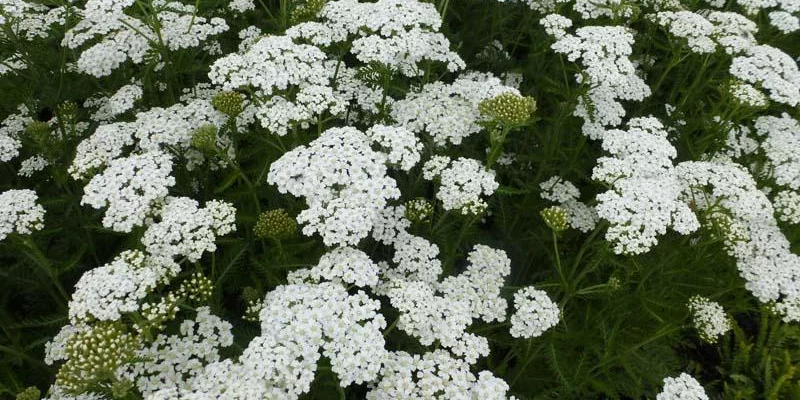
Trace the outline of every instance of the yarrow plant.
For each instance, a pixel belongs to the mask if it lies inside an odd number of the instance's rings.
[[[794,367],[800,362],[800,69],[800,4],[787,0],[688,1],[684,0],[282,0],[278,1],[100,0],[54,2],[0,0],[0,345],[0,398],[64,400],[139,399],[527,399],[532,398],[725,399],[792,398],[800,382]]]

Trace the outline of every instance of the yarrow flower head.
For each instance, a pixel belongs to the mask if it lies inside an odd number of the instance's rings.
[[[285,209],[275,209],[269,210],[260,214],[257,219],[253,229],[255,236],[260,239],[265,239],[269,238],[278,239],[283,239],[293,236],[297,230],[297,222],[287,213]]]
[[[670,377],[665,378],[663,390],[657,395],[656,400],[707,400],[709,399],[700,383],[692,377],[685,373],[681,373],[679,376],[674,378]]]
[[[233,91],[223,91],[216,94],[212,99],[212,104],[216,109],[230,117],[234,118],[241,114],[243,110],[244,99],[242,95]]]
[[[518,290],[514,295],[514,306],[516,311],[510,318],[511,325],[510,332],[511,336],[518,338],[528,338],[541,336],[544,332],[557,324],[560,319],[561,312],[557,304],[553,302],[545,292],[531,286]]]
[[[15,232],[19,234],[29,234],[36,230],[42,229],[45,211],[43,207],[37,203],[38,197],[34,191],[26,189],[17,190],[13,189],[4,192],[0,194],[0,240],[5,239],[10,233]]]
[[[724,334],[731,329],[730,321],[720,304],[701,296],[694,296],[689,300],[688,307],[692,313],[693,322],[702,340],[709,343],[714,343]]]

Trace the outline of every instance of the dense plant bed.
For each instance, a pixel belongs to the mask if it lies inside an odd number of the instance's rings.
[[[800,399],[800,105],[800,3],[796,0],[519,0],[381,0],[374,2],[350,0],[87,0],[0,0],[0,398],[38,399]]]

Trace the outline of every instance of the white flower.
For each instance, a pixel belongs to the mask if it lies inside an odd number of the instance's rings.
[[[771,25],[775,27],[780,31],[785,34],[789,34],[798,30],[800,30],[800,19],[796,16],[788,12],[784,11],[773,11],[769,13],[769,20]]]
[[[365,133],[371,140],[387,150],[387,161],[392,165],[397,165],[402,171],[408,171],[412,168],[419,162],[423,145],[416,137],[414,133],[402,127],[398,127],[379,125],[374,125],[365,132]]]
[[[139,311],[140,306],[139,302],[159,285],[165,284],[180,271],[180,267],[170,259],[157,256],[151,257],[140,251],[134,250],[121,253],[109,264],[90,270],[83,274],[75,286],[75,290],[69,305],[69,316],[72,323],[93,318],[102,321],[120,320],[122,314]]]
[[[469,307],[473,319],[481,319],[487,322],[496,320],[501,322],[505,320],[506,316],[507,301],[499,295],[511,270],[510,266],[511,262],[504,251],[493,249],[484,245],[476,245],[468,256],[469,264],[464,272],[457,276],[451,276],[444,279],[438,289],[444,297],[456,301],[465,301],[469,303]]]
[[[478,108],[481,101],[508,92],[520,94],[517,89],[504,85],[500,79],[488,74],[470,73],[457,78],[452,84],[434,82],[426,85],[418,92],[409,92],[405,99],[394,102],[391,112],[392,118],[400,125],[416,133],[425,132],[432,137],[436,145],[443,146],[448,143],[458,145],[467,137],[483,129],[479,123],[485,119],[480,113]]]
[[[786,190],[778,193],[773,200],[773,205],[775,208],[778,219],[782,221],[797,225],[800,224],[800,192]]]
[[[24,177],[30,177],[36,172],[42,170],[50,164],[46,159],[39,155],[35,155],[21,162],[20,168],[17,174]]]
[[[593,172],[593,178],[610,184],[612,189],[597,195],[598,204],[596,208],[599,217],[612,222],[606,234],[606,239],[613,243],[615,252],[637,254],[647,251],[658,242],[656,236],[665,234],[668,226],[680,233],[687,234],[699,229],[699,222],[686,203],[680,199],[682,189],[672,163],[677,154],[675,149],[667,139],[667,133],[660,121],[651,117],[630,119],[628,131],[616,130],[607,131],[603,137],[603,148],[611,153],[613,157],[601,157]]]
[[[656,400],[708,400],[708,397],[699,382],[689,375],[685,373],[681,373],[677,378],[668,377],[664,379],[664,389],[657,395]]]
[[[460,210],[462,214],[477,214],[485,210],[488,205],[480,196],[490,196],[499,186],[495,179],[494,171],[487,171],[481,162],[463,157],[450,162],[449,165],[435,174],[426,174],[426,180],[431,176],[439,178],[440,186],[436,194],[437,198],[442,201],[444,210]],[[438,166],[442,158],[433,158],[431,162]],[[426,162],[425,170],[434,171],[439,168],[428,167]]]
[[[297,216],[298,223],[304,224],[303,233],[309,236],[319,231],[326,245],[355,245],[371,231],[375,220],[386,205],[387,200],[398,198],[400,194],[395,181],[387,176],[386,155],[372,150],[369,145],[371,139],[355,128],[330,128],[307,146],[300,146],[286,153],[279,159],[271,164],[267,182],[276,185],[281,193],[288,193],[305,198],[309,207]]]
[[[317,283],[322,279],[335,282],[351,284],[361,287],[373,286],[377,284],[379,279],[379,268],[363,251],[350,247],[339,247],[323,255],[316,266],[310,269],[297,270],[289,274],[287,280],[291,283],[300,283],[306,279],[311,279],[312,282]]]
[[[688,307],[692,314],[694,326],[697,329],[702,340],[710,343],[714,343],[723,335],[731,329],[730,321],[720,304],[701,296],[694,296],[689,299]]]
[[[36,230],[42,229],[45,211],[43,207],[37,203],[38,197],[34,191],[26,189],[13,189],[0,193],[0,241],[6,238],[10,233],[14,232],[20,234],[29,234]]]
[[[800,102],[800,72],[794,59],[779,49],[766,45],[750,47],[745,55],[734,57],[729,70],[733,76],[746,82],[762,87],[768,91],[770,98],[774,101],[794,107]]]
[[[34,120],[29,116],[30,112],[25,105],[19,105],[17,109],[19,112],[8,116],[0,124],[0,161],[7,162],[14,158],[19,154],[19,150],[22,145],[19,136],[25,129],[26,126]]]
[[[800,189],[800,152],[800,123],[785,113],[781,117],[767,116],[759,117],[755,122],[755,132],[764,139],[761,146],[769,162],[772,176],[778,185],[784,185],[795,190]]]
[[[160,152],[149,152],[144,154],[116,159],[110,162],[108,168],[100,174],[94,176],[84,188],[84,195],[80,204],[87,204],[95,208],[108,207],[103,220],[103,226],[119,232],[130,232],[134,226],[141,226],[166,197],[168,193],[168,189],[175,184],[175,179],[170,175],[172,170],[172,162],[170,156]]]
[[[142,241],[148,253],[168,258],[183,256],[193,262],[199,260],[204,252],[216,250],[215,240],[217,235],[224,235],[235,230],[235,208],[228,203],[220,201],[209,201],[204,208],[199,208],[197,201],[184,197],[167,197],[164,202],[160,215],[160,221],[149,226],[145,232]]]
[[[204,365],[220,360],[219,349],[233,344],[232,325],[209,312],[209,307],[198,307],[195,320],[187,319],[181,322],[179,334],[160,334],[150,343],[137,350],[136,354],[142,361],[126,364],[117,371],[117,378],[133,381],[138,389],[147,398],[157,390],[186,388],[188,380],[203,372]]]
[[[112,120],[116,117],[132,109],[135,102],[141,99],[143,92],[142,88],[140,84],[130,84],[122,87],[113,95],[109,97],[92,98],[84,102],[84,107],[97,107],[97,109],[91,116],[92,121],[107,122]]]
[[[552,301],[544,291],[538,290],[531,286],[518,290],[514,295],[514,307],[516,311],[510,318],[511,325],[510,334],[516,338],[529,338],[541,336],[547,330],[556,325],[559,321],[561,312],[557,304]]]
[[[716,43],[710,38],[714,32],[714,25],[702,16],[696,13],[689,11],[662,11],[653,15],[653,19],[659,24],[669,28],[669,32],[674,36],[686,39],[689,47],[693,52],[701,54],[712,53],[716,50]]]

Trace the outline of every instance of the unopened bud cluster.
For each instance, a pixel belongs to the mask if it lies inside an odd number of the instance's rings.
[[[432,203],[426,198],[419,197],[406,202],[405,207],[405,217],[413,223],[420,224],[429,222],[433,213],[434,208]]]
[[[224,91],[215,95],[212,100],[212,105],[221,112],[229,116],[234,118],[243,112],[243,106],[244,100],[241,94],[231,91]]]
[[[16,395],[16,400],[39,400],[41,396],[41,392],[38,388],[34,386],[30,386],[25,389],[21,392]]]
[[[177,292],[176,296],[184,299],[194,304],[205,304],[212,295],[213,287],[212,281],[199,272],[196,272],[189,278],[182,283]]]
[[[516,126],[523,125],[529,121],[536,108],[536,102],[532,97],[519,95],[512,92],[506,92],[492,98],[484,100],[479,104],[479,109],[480,113],[497,123],[508,126]]]
[[[66,350],[68,360],[59,371],[56,378],[56,384],[67,392],[77,394],[85,392],[88,388],[101,382],[114,375],[118,367],[132,359],[137,345],[136,339],[131,335],[127,333],[123,324],[119,322],[101,322],[92,327],[92,329],[77,334],[67,343]]]
[[[259,215],[254,228],[254,233],[257,238],[262,239],[272,238],[279,239],[290,237],[296,233],[297,227],[296,221],[283,209],[273,209],[265,212]]]
[[[541,211],[540,215],[541,215],[547,226],[551,228],[554,232],[560,232],[565,230],[569,227],[568,220],[568,216],[567,211],[563,208],[559,206],[552,206]]]
[[[292,10],[290,19],[292,23],[296,23],[302,21],[312,19],[321,11],[325,4],[327,0],[306,0],[306,1],[298,5]]]
[[[199,127],[193,131],[191,141],[191,146],[196,149],[204,153],[212,154],[217,152],[217,126],[210,124],[206,124]]]

